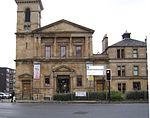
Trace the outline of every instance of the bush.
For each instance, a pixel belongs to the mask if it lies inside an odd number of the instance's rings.
[[[115,91],[111,91],[111,93],[110,97],[112,101],[119,101],[123,100],[123,96],[121,92]]]
[[[131,92],[127,92],[125,95],[126,100],[148,100],[148,91],[129,91]]]
[[[90,92],[88,98],[90,100],[106,100],[106,97],[107,93],[102,91],[103,92]]]
[[[53,100],[62,101],[70,101],[72,98],[71,99],[72,95],[71,93],[65,93],[63,94],[56,94],[53,96]]]
[[[88,95],[88,100],[98,100],[98,92],[89,92]]]

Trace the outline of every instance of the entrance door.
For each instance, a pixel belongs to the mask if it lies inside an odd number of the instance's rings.
[[[68,76],[61,75],[63,76],[59,75],[61,76],[57,76],[57,93],[66,93],[70,92],[70,77]]]
[[[23,81],[22,82],[22,95],[24,96],[22,96],[24,100],[30,100],[31,98],[31,81],[27,80]]]
[[[104,89],[104,81],[102,80],[97,80],[96,82],[96,86],[97,92],[103,91]]]

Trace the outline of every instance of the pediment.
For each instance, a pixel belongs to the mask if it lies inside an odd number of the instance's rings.
[[[32,75],[27,73],[25,73],[18,76],[20,78],[32,78]]]
[[[74,72],[75,70],[70,68],[70,67],[63,65],[58,67],[57,67],[53,69],[53,72]]]
[[[60,32],[84,32],[89,33],[87,32],[91,33],[95,33],[93,32],[95,31],[89,28],[87,28],[83,26],[79,25],[69,21],[63,19],[61,20],[60,20],[51,24],[48,25],[35,30],[32,32],[38,32],[43,33],[41,32],[45,33],[52,32],[57,32],[55,33]]]

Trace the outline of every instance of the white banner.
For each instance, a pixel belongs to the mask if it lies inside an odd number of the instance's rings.
[[[34,63],[34,79],[40,79],[40,63]]]
[[[86,92],[77,91],[79,92],[75,92],[75,96],[82,97],[86,96]]]
[[[95,76],[93,75],[98,76],[105,75],[106,67],[106,65],[95,65],[93,66],[92,64],[88,64],[86,65],[87,67],[87,76],[91,75]]]

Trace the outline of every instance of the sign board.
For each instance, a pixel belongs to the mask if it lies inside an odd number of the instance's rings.
[[[80,97],[85,97],[86,96],[86,92],[85,92],[77,91],[79,92],[75,92],[75,96]]]
[[[104,75],[104,70],[87,70],[87,75]]]
[[[104,70],[104,66],[89,66],[88,69],[93,70]]]
[[[87,69],[87,76],[91,75],[95,76],[94,75],[98,76],[98,75],[102,76],[100,75],[105,75],[106,65],[95,65],[93,66],[92,64],[88,64],[86,65]]]

